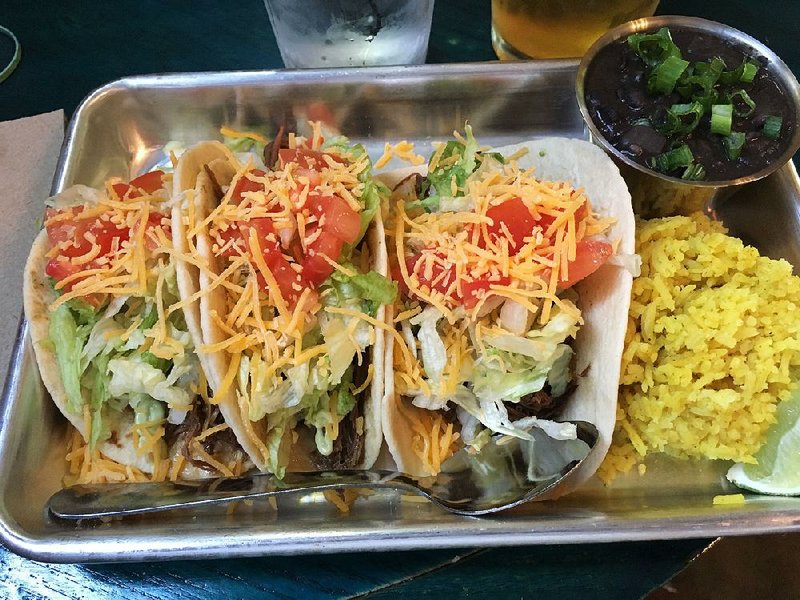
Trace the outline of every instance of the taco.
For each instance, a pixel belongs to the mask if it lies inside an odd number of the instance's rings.
[[[579,140],[553,138],[482,151],[467,126],[466,136],[438,146],[426,167],[383,174],[383,180],[393,191],[386,220],[392,278],[401,286],[398,300],[387,312],[387,323],[393,323],[397,334],[386,350],[386,394],[383,407],[384,438],[400,470],[420,477],[439,473],[443,462],[466,445],[476,452],[493,436],[504,435],[533,440],[534,429],[556,439],[572,439],[575,429],[557,420],[585,420],[597,426],[600,440],[568,485],[572,487],[592,476],[608,449],[615,420],[617,390],[632,279],[631,271],[618,265],[634,261],[634,223],[629,194],[618,170],[599,148]]]
[[[184,301],[199,300],[199,327],[191,329],[217,404],[251,458],[261,470],[282,476],[285,470],[367,468],[375,462],[382,440],[379,405],[383,392],[383,328],[385,305],[394,301],[397,289],[387,278],[387,259],[379,206],[386,189],[372,180],[370,160],[364,148],[341,137],[324,138],[317,123],[307,138],[293,135],[272,141],[263,156],[235,154],[221,142],[204,142],[193,147],[180,157],[176,169],[176,188],[184,196],[173,217],[175,246],[188,257],[178,268],[187,272],[181,294]]]
[[[33,244],[24,272],[24,308],[42,381],[57,407],[80,433],[92,454],[104,457],[157,478],[192,478],[237,474],[247,467],[247,459],[216,408],[206,403],[206,385],[182,311],[176,307],[179,294],[170,230],[171,176],[155,170],[126,183],[113,178],[101,190],[77,184],[48,199],[44,227]],[[95,481],[105,476],[98,471]]]

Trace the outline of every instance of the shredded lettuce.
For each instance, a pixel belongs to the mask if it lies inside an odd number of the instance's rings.
[[[393,304],[397,295],[397,283],[391,281],[387,278],[374,271],[349,276],[337,270],[326,281],[323,288],[328,287],[333,288],[333,294],[327,294],[324,302],[329,306],[344,306],[355,301],[360,301],[362,310],[372,316],[376,316],[378,308],[382,305]],[[355,267],[349,263],[343,263],[346,269],[356,271]]]
[[[487,350],[487,358],[477,361],[473,375],[473,391],[478,398],[485,401],[506,401],[515,402],[524,396],[540,391],[546,383],[548,370],[546,365],[540,365],[520,355],[497,350]]]
[[[110,302],[99,318],[95,318],[95,322],[82,350],[81,363],[81,372],[83,372],[98,355],[110,353],[119,347],[122,343],[118,336],[125,330],[116,322],[115,317],[125,305],[127,297],[118,297]]]
[[[92,365],[92,370],[91,377],[92,385],[90,393],[90,403],[92,418],[92,428],[89,443],[90,449],[94,449],[99,441],[103,441],[110,437],[110,433],[103,418],[103,409],[110,396],[107,385],[108,381],[107,368],[109,358],[107,354],[99,357]]]
[[[141,355],[133,355],[129,357],[111,359],[108,363],[108,370],[111,376],[108,388],[111,395],[118,397],[129,396],[133,394],[146,394],[171,406],[187,406],[191,404],[192,399],[187,391],[176,384],[172,379],[172,373],[170,373],[170,379],[159,369],[149,364],[143,360]]]
[[[440,210],[440,203],[442,199],[463,196],[468,177],[475,171],[479,164],[478,157],[478,144],[473,135],[471,127],[468,123],[465,127],[465,142],[453,140],[448,141],[439,158],[438,163],[423,180],[421,199],[418,204],[428,212],[434,212]],[[454,195],[452,188],[452,180],[455,180],[458,189]]]
[[[274,474],[277,478],[282,479],[286,471],[286,464],[281,464],[280,455],[280,450],[284,435],[287,429],[292,427],[294,423],[294,412],[290,410],[286,410],[270,415],[269,428],[266,434],[265,443],[268,450],[267,465],[268,470]]]
[[[478,165],[476,154],[478,150],[478,145],[472,133],[472,128],[468,124],[465,128],[465,143],[453,140],[448,141],[435,168],[427,174],[427,183],[432,190],[431,196],[450,197],[464,195],[460,190],[456,194],[452,193],[452,181],[454,177],[459,188],[463,188],[468,178]],[[458,159],[451,163],[449,159],[454,158]]]
[[[172,365],[171,361],[163,358],[160,358],[148,351],[146,351],[141,354],[141,359],[146,363],[160,370],[164,374],[168,373]]]
[[[583,440],[578,439],[575,431],[571,437],[559,437],[551,434],[552,425],[566,425],[540,420],[531,430],[533,440],[527,443],[527,471],[526,476],[529,481],[541,481],[550,479],[558,474],[571,462],[584,459],[589,453],[591,449]]]
[[[356,402],[356,398],[352,392],[352,388],[354,372],[354,367],[352,363],[343,376],[337,388],[337,403],[336,407],[337,415],[341,418],[348,414],[354,407]]]
[[[145,331],[151,329],[155,325],[158,320],[158,310],[154,302],[150,307],[144,318],[139,326],[139,330]]]
[[[442,197],[438,199],[438,205],[435,210],[438,212],[470,212],[474,211],[476,207],[476,203],[474,198],[469,196],[461,196],[457,197]],[[423,207],[427,206],[426,201],[427,203],[428,198],[422,202]]]
[[[94,323],[86,320],[90,318],[96,320],[96,313],[78,310],[74,311],[70,308],[69,303],[62,303],[50,316],[49,331],[49,337],[54,346],[60,374],[65,390],[69,412],[80,415],[84,401],[81,389],[81,375],[83,371],[81,357],[84,345],[89,336]]]
[[[51,197],[46,200],[46,205],[52,207],[59,209],[63,209],[78,206],[87,205],[91,206],[96,204],[103,195],[103,191],[84,185],[76,184]]]
[[[149,395],[141,393],[133,393],[129,395],[129,404],[134,412],[134,422],[137,424],[150,424],[147,428],[151,432],[155,430],[160,422],[164,420],[165,416],[165,409],[163,403],[152,398]],[[140,443],[144,443],[144,439],[140,437]]]
[[[445,345],[437,329],[437,323],[444,315],[435,307],[429,306],[418,315],[412,318],[410,322],[413,325],[419,325],[418,337],[422,361],[426,375],[434,389],[438,389],[447,359]]]
[[[330,373],[328,378],[330,386],[338,385],[346,370],[352,363],[357,354],[363,354],[371,341],[371,326],[360,318],[351,333],[348,331],[352,317],[347,317],[340,315],[332,315],[323,311],[319,316],[320,327],[328,352]]]
[[[296,412],[305,395],[312,389],[317,382],[311,379],[310,374],[311,369],[308,363],[301,364],[288,370],[286,374],[287,378],[283,380],[268,386],[266,379],[267,373],[267,364],[262,361],[255,373],[251,373],[251,362],[247,356],[243,356],[240,363],[239,372],[239,392],[248,399],[249,411],[249,417],[251,421],[259,421],[267,415],[272,415],[286,409],[292,409]],[[250,397],[250,383],[253,383],[253,393]]]
[[[531,358],[535,361],[543,363],[551,363],[558,346],[567,339],[576,335],[578,328],[578,319],[564,311],[560,311],[555,313],[544,327],[538,330],[533,330],[524,335],[515,335],[510,333],[502,334],[486,334],[483,339],[484,343],[497,349]]]
[[[485,400],[479,400],[473,391],[461,385],[454,395],[450,396],[449,400],[464,410],[493,432],[500,433],[523,439],[531,439],[530,434],[524,430],[516,427],[510,422],[507,411],[502,400],[497,399]]]
[[[263,156],[265,145],[264,143],[248,137],[239,137],[223,136],[223,142],[233,153],[251,153],[259,156]]]

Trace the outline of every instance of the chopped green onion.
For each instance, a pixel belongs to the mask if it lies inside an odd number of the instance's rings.
[[[712,106],[711,121],[711,132],[713,133],[728,136],[731,132],[732,119],[733,111],[733,106],[730,104],[716,104]]]
[[[648,92],[651,93],[671,94],[680,77],[690,63],[676,56],[669,56],[661,63],[654,68],[648,80]]]
[[[756,62],[751,60],[749,61],[744,61],[740,66],[733,70],[721,73],[719,80],[721,84],[728,85],[740,82],[743,83],[751,83],[753,80],[759,68],[759,64]]]
[[[657,171],[664,173],[668,173],[680,167],[688,167],[693,164],[694,158],[690,148],[687,144],[683,144],[668,151],[650,158],[647,162],[649,167]]]
[[[648,67],[653,67],[663,62],[669,57],[681,57],[680,49],[673,42],[669,29],[664,27],[654,34],[643,34],[639,33],[630,35],[627,39],[629,45],[639,57],[646,63]]]
[[[702,164],[698,163],[693,163],[687,167],[681,177],[682,179],[687,180],[700,180],[705,179],[706,175],[706,171]]]
[[[742,68],[742,73],[740,76],[740,81],[744,83],[751,83],[753,80],[758,70],[758,66],[757,63],[752,62],[742,63],[741,70]]]
[[[771,139],[778,139],[782,125],[782,116],[768,116],[765,120],[762,131],[763,135]]]
[[[731,160],[736,160],[740,155],[745,143],[745,134],[742,132],[738,132],[732,131],[729,135],[722,138],[722,142],[728,157]]]
[[[714,87],[725,67],[724,61],[718,57],[713,59],[710,63],[699,62],[691,65],[680,79],[677,89],[680,94],[685,98],[701,102],[707,111],[714,100],[716,93]]]
[[[713,81],[715,84],[723,72],[726,66],[725,62],[719,57],[715,57],[709,62],[699,62],[695,64],[694,74],[701,76]]]
[[[690,104],[675,104],[666,110],[664,121],[657,129],[663,134],[667,135],[676,134],[687,134],[695,129],[704,113],[702,105],[696,101]]]
[[[745,90],[741,89],[729,95],[729,100],[732,105],[734,105],[734,111],[737,116],[742,117],[749,117],[755,110],[756,105]],[[741,102],[738,107],[735,102],[736,98],[740,98]],[[742,103],[747,106],[747,110],[741,106]]]

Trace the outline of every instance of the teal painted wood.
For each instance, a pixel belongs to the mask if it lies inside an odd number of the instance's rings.
[[[478,598],[489,597],[493,600],[528,598],[539,600],[562,600],[574,598],[585,600],[613,600],[639,598],[661,584],[673,574],[677,565],[684,565],[707,544],[708,540],[685,540],[666,543],[637,542],[608,545],[596,544],[573,546],[540,546],[526,549],[506,548],[482,551],[464,558],[446,568],[438,569],[401,583],[388,586],[367,596],[371,600],[401,596],[408,598]]]
[[[205,600],[211,598],[257,598],[266,599],[300,598],[304,599],[346,597],[360,594],[440,568],[475,551],[415,551],[411,552],[259,558],[209,561],[185,561],[115,565],[49,565],[26,560],[0,547],[0,598],[50,598],[57,600],[105,598],[131,600],[173,599],[190,600]]]
[[[26,560],[0,548],[0,597],[71,599],[76,598],[118,598],[128,600],[149,600],[155,598],[197,600],[214,597],[279,599],[286,598],[329,598],[368,594],[370,598],[385,598],[401,595],[408,597],[482,597],[489,589],[493,599],[535,597],[539,600],[579,597],[586,599],[615,599],[638,598],[670,577],[694,555],[708,544],[709,540],[687,540],[675,542],[603,544],[455,551],[427,551],[207,561],[187,561],[117,565],[48,565]]]

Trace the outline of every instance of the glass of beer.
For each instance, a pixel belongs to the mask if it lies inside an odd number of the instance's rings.
[[[492,0],[492,43],[497,56],[502,60],[546,59],[579,57],[607,30],[630,20],[653,15],[659,0]]]

